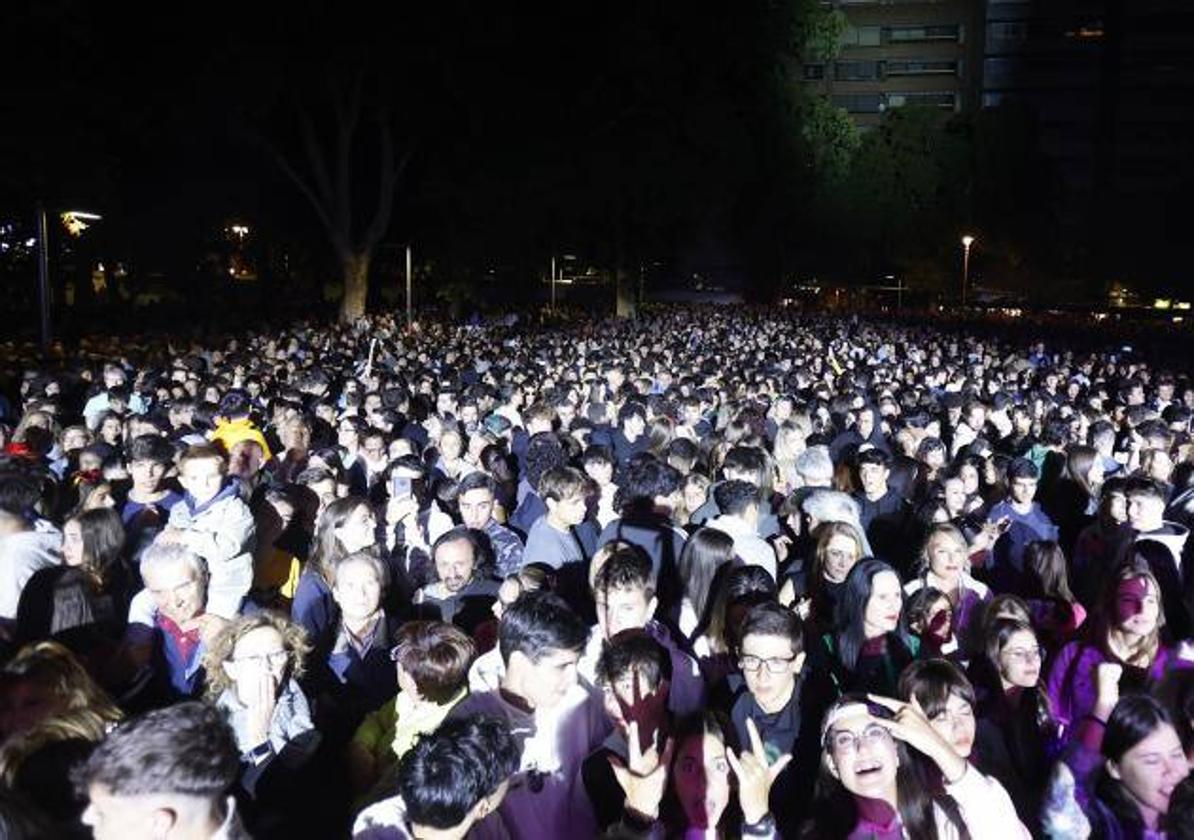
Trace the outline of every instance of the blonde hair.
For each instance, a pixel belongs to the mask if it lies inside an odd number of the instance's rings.
[[[67,648],[57,642],[43,641],[24,646],[0,671],[0,678],[7,682],[25,680],[37,683],[47,688],[64,706],[62,714],[77,713],[93,715],[97,721],[112,723],[120,721],[124,715]]]
[[[254,630],[266,628],[275,630],[282,639],[283,647],[289,655],[287,674],[296,679],[302,677],[305,669],[305,659],[311,648],[304,628],[292,622],[282,614],[267,610],[251,616],[240,616],[226,623],[215,636],[203,657],[207,680],[206,691],[207,699],[214,700],[233,685],[233,681],[223,668],[223,663],[232,660],[236,644]]]
[[[931,562],[931,547],[940,540],[951,540],[960,547],[968,559],[969,555],[969,547],[963,534],[956,526],[948,523],[939,523],[930,529],[921,548],[919,555],[919,568],[922,575],[929,571]]]
[[[0,748],[0,784],[11,789],[15,785],[17,776],[26,760],[44,748],[68,741],[79,740],[99,744],[117,721],[105,719],[91,710],[79,709],[50,717],[40,722],[28,730],[10,737]]]

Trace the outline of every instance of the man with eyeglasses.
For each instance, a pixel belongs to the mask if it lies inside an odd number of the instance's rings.
[[[753,607],[743,620],[739,653],[740,678],[730,677],[730,687],[737,690],[731,705],[730,716],[740,744],[750,743],[747,721],[753,721],[769,759],[774,762],[780,755],[791,754],[793,759],[776,780],[770,794],[771,812],[784,836],[795,829],[809,797],[819,755],[817,709],[801,699],[808,681],[803,679],[805,660],[803,624],[794,612],[774,602],[766,602]]]

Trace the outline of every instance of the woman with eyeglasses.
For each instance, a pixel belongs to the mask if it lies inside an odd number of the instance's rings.
[[[240,750],[241,770],[238,781],[238,809],[252,836],[326,836],[341,817],[336,797],[329,798],[329,767],[324,763],[323,736],[313,725],[310,706],[297,680],[302,677],[309,647],[304,630],[277,612],[266,611],[233,619],[218,633],[204,657],[208,677],[206,697],[223,712]]]
[[[830,707],[822,726],[822,760],[815,798],[802,836],[809,840],[927,838],[946,840],[1029,837],[1005,794],[995,782],[975,769],[925,715],[914,695],[910,703],[872,695],[846,694]],[[926,765],[934,772],[923,772]]]
[[[1052,764],[1060,749],[1061,730],[1052,713],[1052,707],[1042,681],[1044,652],[1034,628],[1028,622],[1011,618],[998,618],[989,623],[984,655],[971,662],[971,674],[982,695],[977,712],[984,731],[996,736],[982,742],[980,766],[1002,782],[1010,794],[1022,819],[1031,824],[1039,814],[1041,798]]]
[[[303,629],[276,613],[267,611],[232,619],[216,636],[205,655],[205,665],[208,676],[206,694],[226,715],[240,748],[243,761],[257,765],[269,760],[297,735],[312,729],[309,705],[297,681],[303,674],[305,657],[309,649]]]

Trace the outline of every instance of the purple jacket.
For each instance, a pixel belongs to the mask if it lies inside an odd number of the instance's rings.
[[[1049,671],[1047,691],[1055,717],[1068,739],[1075,724],[1093,711],[1097,694],[1097,665],[1111,660],[1097,647],[1086,641],[1078,640],[1065,645],[1058,653]],[[1150,685],[1159,681],[1169,669],[1194,667],[1194,663],[1179,658],[1171,647],[1161,645],[1150,667],[1143,676]],[[1130,673],[1139,669],[1125,668],[1125,678],[1129,678]]]

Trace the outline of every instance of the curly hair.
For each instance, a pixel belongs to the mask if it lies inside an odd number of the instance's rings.
[[[266,628],[275,630],[282,639],[283,647],[290,655],[286,671],[288,676],[298,679],[304,675],[306,657],[311,649],[305,629],[280,613],[266,610],[251,616],[241,616],[230,621],[218,632],[204,656],[204,663],[207,676],[206,696],[213,701],[234,683],[223,667],[223,663],[232,659],[235,648],[239,641],[255,630]]]

